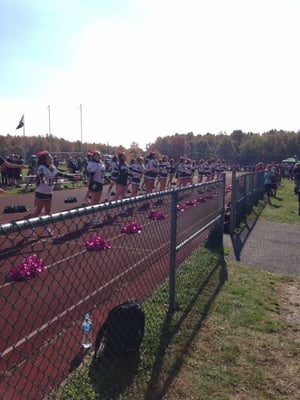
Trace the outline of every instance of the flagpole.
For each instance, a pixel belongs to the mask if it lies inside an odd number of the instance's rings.
[[[48,105],[48,114],[49,130],[49,151],[51,155],[52,150],[51,135],[51,124],[50,109],[50,105]]]
[[[24,116],[23,132],[23,150],[24,154],[23,159],[24,157],[24,163],[26,163],[26,143],[25,128],[25,118]]]
[[[83,135],[82,120],[82,104],[80,104],[80,125],[81,141],[81,152],[83,152]]]

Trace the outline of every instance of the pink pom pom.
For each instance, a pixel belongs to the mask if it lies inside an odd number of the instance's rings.
[[[92,237],[88,239],[85,243],[87,250],[92,251],[98,251],[106,249],[110,249],[111,247],[110,243],[103,237],[94,235]]]
[[[10,272],[8,276],[9,281],[14,281],[29,280],[35,277],[40,273],[44,271],[45,267],[43,260],[38,258],[35,253],[34,255],[29,256],[23,260],[22,264],[19,265],[13,268]]]
[[[205,202],[206,201],[204,197],[202,196],[199,197],[195,200],[199,203],[200,202]]]
[[[135,221],[132,221],[126,225],[121,229],[121,233],[132,234],[139,233],[137,234],[141,233],[142,229],[141,225]]]
[[[185,205],[181,204],[178,204],[177,206],[177,210],[181,212],[185,211]]]
[[[196,200],[187,200],[185,204],[187,205],[185,206],[196,206],[197,204]]]
[[[151,210],[147,217],[148,218],[154,220],[160,220],[165,219],[165,218],[164,214],[156,210]]]

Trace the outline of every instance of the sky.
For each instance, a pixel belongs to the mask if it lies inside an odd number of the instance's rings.
[[[196,135],[227,133],[239,129],[245,132],[262,133],[273,129],[295,131],[300,130],[299,96],[300,92],[300,54],[299,49],[300,27],[300,0],[0,0],[0,134],[35,136],[50,134],[68,140],[128,147],[134,142],[143,149],[159,137],[192,132]],[[23,113],[25,118],[25,129],[15,130]]]

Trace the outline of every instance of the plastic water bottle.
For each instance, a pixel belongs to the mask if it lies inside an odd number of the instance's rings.
[[[82,340],[82,345],[84,349],[87,349],[91,347],[92,345],[92,322],[89,313],[86,313],[82,324],[82,331],[83,335]]]

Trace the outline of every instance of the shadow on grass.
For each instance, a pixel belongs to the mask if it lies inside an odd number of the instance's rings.
[[[89,370],[89,379],[98,398],[102,400],[125,399],[134,398],[147,400],[164,399],[175,378],[179,374],[187,353],[200,330],[214,302],[227,278],[227,272],[223,249],[219,247],[215,254],[217,254],[212,265],[208,262],[203,272],[196,267],[196,274],[199,278],[199,284],[192,283],[196,290],[186,290],[186,276],[190,276],[189,269],[184,266],[177,271],[183,275],[177,280],[178,288],[178,298],[174,310],[166,313],[160,324],[156,319],[160,317],[152,316],[155,320],[154,325],[159,324],[157,332],[151,328],[152,324],[148,321],[148,338],[144,338],[144,347],[146,351],[141,353],[141,360],[139,354],[120,358],[102,357],[91,362]],[[130,395],[126,396],[126,390],[129,386]],[[216,251],[215,242],[210,242],[213,246]],[[145,368],[144,364],[148,365],[149,369]],[[148,360],[153,358],[154,362]],[[201,255],[198,261],[201,262]]]
[[[89,377],[96,393],[100,394],[102,400],[110,400],[119,398],[118,396],[128,387],[133,383],[139,363],[139,353],[132,353],[122,357],[115,358],[103,356],[97,360],[93,360],[89,369]]]
[[[266,205],[266,202],[262,199],[258,204],[257,208],[255,209],[252,208],[251,213],[245,216],[242,224],[242,228],[237,232],[239,233],[234,233],[230,235],[235,256],[236,260],[240,261],[241,252],[247,240],[255,226],[258,219]]]
[[[210,272],[190,301],[182,311],[179,304],[178,306],[180,310],[181,316],[179,320],[175,321],[175,315],[178,311],[178,309],[173,312],[168,312],[161,331],[159,343],[156,353],[150,379],[145,393],[143,399],[146,400],[163,399],[167,393],[170,386],[180,371],[185,359],[185,356],[189,350],[191,345],[202,326],[214,301],[227,278],[227,271],[223,253],[217,264]],[[172,345],[177,347],[173,350],[175,355],[171,362],[167,353]],[[199,312],[199,303],[205,298],[201,314]],[[181,331],[180,339],[177,344],[175,337]],[[195,313],[199,313],[199,317],[195,317]],[[165,364],[169,365],[165,370]],[[188,326],[188,330],[183,326]],[[184,337],[181,333],[184,332]]]

